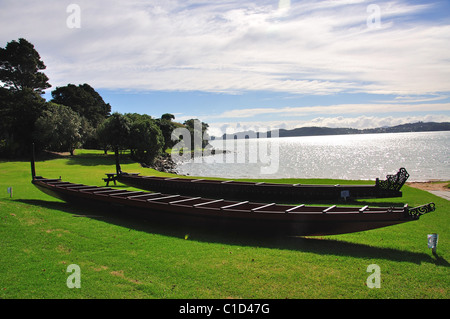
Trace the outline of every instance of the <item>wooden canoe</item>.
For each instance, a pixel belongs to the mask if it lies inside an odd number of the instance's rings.
[[[210,179],[202,179],[179,177],[175,177],[141,176],[135,173],[133,174],[122,172],[118,166],[116,179],[120,182],[127,185],[145,190],[172,193],[176,194],[194,196],[199,193],[206,197],[219,198],[243,199],[268,202],[272,201],[281,202],[296,202],[307,200],[334,200],[368,198],[382,198],[401,197],[402,193],[400,190],[409,176],[405,168],[401,168],[397,174],[393,175],[388,175],[385,180],[381,181],[377,179],[373,185],[318,185],[296,184],[285,184],[265,182],[251,182]]]
[[[421,215],[435,210],[435,204],[431,203],[413,208],[405,207],[339,207],[335,205],[323,207],[300,205],[283,205],[275,203],[257,203],[249,201],[237,201],[185,196],[177,194],[166,194],[141,191],[132,191],[116,189],[107,187],[91,186],[66,182],[59,179],[49,179],[33,175],[32,183],[39,189],[49,195],[72,203],[109,209],[113,207],[120,210],[124,215],[135,211],[141,216],[150,220],[163,220],[170,223],[181,223],[185,225],[205,225],[210,229],[216,227],[223,229],[247,233],[260,232],[271,235],[307,236],[330,235],[364,231],[417,220]]]

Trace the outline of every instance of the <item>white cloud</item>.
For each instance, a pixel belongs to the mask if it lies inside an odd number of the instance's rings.
[[[436,96],[397,96],[392,100],[380,100],[375,102],[380,103],[389,103],[387,104],[394,103],[410,103],[427,102],[443,100],[447,99],[450,97],[447,95],[438,95]]]
[[[255,118],[261,115],[273,115],[288,117],[298,117],[317,114],[341,115],[352,114],[368,114],[400,112],[399,113],[423,112],[450,111],[450,103],[435,103],[433,104],[341,104],[325,106],[284,107],[280,108],[259,108],[237,109],[226,111],[220,114],[214,115],[204,115],[203,118],[212,120],[225,119]]]
[[[83,0],[77,1],[81,9],[81,29],[68,29],[66,23],[68,2],[55,0],[27,1],[3,0],[0,16],[0,39],[3,43],[23,36],[35,44],[48,68],[46,72],[54,86],[70,83],[89,83],[97,88],[151,90],[193,90],[217,92],[235,92],[253,90],[265,90],[304,94],[333,94],[341,92],[361,92],[408,95],[448,92],[450,85],[450,64],[447,56],[450,51],[450,26],[417,19],[412,24],[407,18],[430,8],[432,5],[411,5],[404,1],[377,1],[381,11],[381,28],[373,30],[366,27],[368,1],[293,1],[283,10],[278,10],[279,0],[251,2],[232,0],[223,2],[177,1],[153,1],[135,0],[129,1]]]

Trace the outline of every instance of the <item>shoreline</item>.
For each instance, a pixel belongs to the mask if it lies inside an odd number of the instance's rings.
[[[449,181],[445,181],[429,180],[431,181],[419,182],[406,182],[406,185],[415,188],[420,189],[426,191],[445,191],[450,192],[450,187],[449,189],[450,182]]]

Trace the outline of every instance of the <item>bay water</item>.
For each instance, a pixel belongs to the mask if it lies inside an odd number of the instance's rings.
[[[290,178],[321,178],[363,180],[385,179],[386,174],[395,174],[402,166],[410,173],[409,181],[450,180],[450,131],[443,132],[425,132],[340,135],[274,138],[214,140],[209,142],[215,149],[223,150],[227,152],[178,163],[177,172],[184,175],[230,178],[256,178],[267,179]]]

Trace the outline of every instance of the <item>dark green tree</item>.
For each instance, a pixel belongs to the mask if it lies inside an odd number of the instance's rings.
[[[107,119],[99,125],[96,131],[99,142],[105,151],[105,155],[108,149],[112,150],[119,149],[129,149],[129,144],[130,130],[132,122],[129,118],[119,113],[115,112]]]
[[[21,91],[26,89],[31,90],[39,94],[43,94],[45,89],[46,89],[52,86],[48,83],[48,77],[42,72],[46,67],[39,54],[35,49],[33,44],[22,38],[17,41],[13,40],[7,44],[5,48],[0,48],[0,81],[3,85],[4,88],[14,91]]]
[[[52,102],[59,104],[66,105],[81,116],[87,119],[94,129],[109,116],[111,112],[111,108],[110,104],[105,102],[98,92],[95,91],[90,85],[86,84],[79,85],[77,86],[73,84],[68,84],[67,86],[59,87],[52,91]]]
[[[149,116],[133,113],[124,115],[129,118],[131,122],[129,141],[129,145],[132,157],[137,161],[148,165],[152,164],[157,156],[161,154],[164,144],[164,138],[160,129],[156,121]]]
[[[69,107],[52,103],[48,103],[48,107],[38,119],[36,123],[35,135],[38,142],[40,142],[41,147],[48,150],[64,152],[65,151],[69,151],[72,156],[76,148],[80,147],[83,141],[84,135],[82,123],[82,118]]]
[[[46,67],[33,45],[26,40],[22,38],[17,41],[12,41],[7,44],[5,48],[0,48],[0,155],[10,157],[28,155],[30,150],[30,146],[33,140],[33,135],[35,122],[47,107],[46,101],[41,96],[45,89],[50,87],[47,76],[42,72]]]
[[[196,145],[194,145],[194,143],[195,139],[200,140],[201,140],[201,148],[205,148],[208,143],[209,137],[207,131],[209,126],[208,124],[197,119],[190,119],[184,122],[185,127],[189,130],[189,131],[191,135],[191,150],[195,150]]]
[[[161,120],[165,120],[169,122],[170,122],[175,119],[175,116],[174,115],[169,113],[166,113],[161,116]]]
[[[0,86],[0,140],[3,144],[6,143],[6,139],[11,128],[11,124],[13,120],[12,115],[10,111],[12,107],[13,98],[12,97],[12,92]]]
[[[164,150],[171,148],[175,145],[176,141],[172,141],[172,134],[173,130],[177,127],[177,124],[172,121],[176,117],[170,113],[166,113],[161,116],[161,118],[156,120],[156,122],[160,129],[162,133],[164,140],[164,147],[163,145]]]
[[[34,140],[33,134],[36,120],[42,113],[46,109],[47,105],[46,101],[37,93],[30,89],[26,89],[15,92],[1,88],[0,93],[1,98],[0,101],[0,155],[6,157],[21,157],[29,154],[31,144]]]

